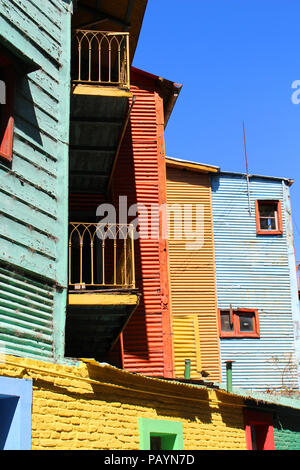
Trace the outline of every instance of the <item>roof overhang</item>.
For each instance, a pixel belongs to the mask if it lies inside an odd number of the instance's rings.
[[[94,29],[103,31],[126,32],[130,32],[130,63],[132,63],[136,48],[148,0],[101,0],[101,3],[97,0],[76,0],[74,3],[74,11],[72,19],[72,28],[79,29]]]
[[[151,79],[156,83],[157,90],[163,99],[164,107],[164,127],[166,127],[183,85],[166,79],[157,75],[142,70],[135,67],[131,67],[131,69],[134,73],[142,75]]]
[[[166,156],[165,161],[167,166],[173,168],[181,169],[182,170],[187,170],[202,173],[217,173],[220,171],[220,167],[200,163],[183,160],[167,157]]]

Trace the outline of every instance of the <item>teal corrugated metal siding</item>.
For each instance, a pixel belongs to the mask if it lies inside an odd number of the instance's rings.
[[[288,215],[286,211],[283,193],[283,182],[269,179],[250,178],[251,215],[249,210],[247,182],[243,176],[222,175],[212,176],[212,191],[216,265],[218,307],[225,310],[231,303],[234,308],[255,308],[259,310],[260,338],[221,339],[222,380],[226,381],[225,361],[234,359],[233,370],[233,385],[246,388],[261,389],[273,389],[284,385],[288,387],[297,387],[298,383],[295,371],[289,371],[289,365],[295,365],[295,357],[290,355],[295,352],[291,276],[289,263],[286,224]],[[255,199],[274,199],[282,201],[284,236],[256,236]]]
[[[71,12],[67,2],[62,0],[52,1],[0,0],[0,36],[6,40],[8,47],[12,46],[40,66],[38,70],[16,79],[14,113],[15,123],[12,167],[0,164],[0,258],[1,266],[9,264],[10,268],[4,273],[2,267],[0,273],[3,278],[0,299],[1,314],[0,318],[1,338],[10,352],[36,356],[53,356],[53,350],[62,352],[62,335],[55,328],[62,330],[64,312],[63,308],[67,283],[67,241],[68,155],[70,72],[70,53],[69,44]],[[13,274],[20,268],[24,270],[24,283],[19,275]],[[59,344],[53,345],[53,333]],[[51,324],[55,315],[56,324]],[[60,286],[56,293],[54,286]]]
[[[23,274],[19,275],[4,268],[0,267],[0,343],[3,350],[5,346],[5,352],[13,354],[25,354],[28,356],[40,358],[45,357],[51,358],[53,354],[53,306],[54,288],[44,283],[38,282]]]

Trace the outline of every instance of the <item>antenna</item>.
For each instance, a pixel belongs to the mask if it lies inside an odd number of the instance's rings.
[[[246,166],[247,184],[248,198],[249,208],[249,212],[251,216],[251,205],[250,192],[249,175],[248,166],[248,162],[246,146],[246,141],[245,128],[245,124],[243,119],[243,128],[244,142],[244,146],[245,160]]]

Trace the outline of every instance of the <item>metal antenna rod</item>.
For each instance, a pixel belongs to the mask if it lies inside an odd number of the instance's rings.
[[[244,148],[245,156],[246,168],[247,180],[248,196],[249,210],[251,216],[251,206],[250,191],[249,178],[248,163],[246,145],[245,127],[244,120],[243,122],[243,126],[244,144]]]

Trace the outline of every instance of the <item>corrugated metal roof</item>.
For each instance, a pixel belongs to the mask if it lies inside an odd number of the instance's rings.
[[[112,379],[120,378],[124,384],[127,384],[129,388],[133,381],[137,383],[138,382],[147,389],[147,385],[151,386],[151,384],[161,385],[166,384],[173,388],[175,392],[180,389],[190,390],[205,389],[213,389],[218,390],[218,393],[226,398],[230,397],[237,398],[241,398],[245,400],[254,400],[258,404],[263,404],[287,407],[300,410],[300,399],[267,393],[251,391],[245,389],[243,390],[235,387],[231,393],[227,392],[225,387],[219,384],[209,382],[201,380],[201,381],[181,379],[170,379],[150,377],[141,374],[119,369],[106,363],[99,363],[95,360],[82,358],[81,361],[96,367],[109,374],[113,374],[109,377]],[[245,402],[243,406],[248,406]]]

